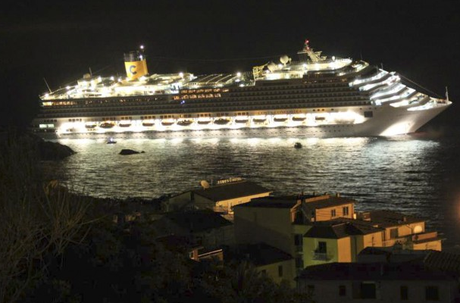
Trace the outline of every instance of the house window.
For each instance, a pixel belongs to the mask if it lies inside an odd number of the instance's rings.
[[[318,247],[316,252],[319,253],[325,253],[323,254],[327,253],[327,243],[322,241],[318,242]]]
[[[425,289],[425,294],[426,300],[430,300],[435,301],[439,300],[439,291],[437,286],[426,286]]]
[[[337,210],[333,209],[331,211],[331,217],[336,217],[336,211]]]
[[[362,282],[361,285],[360,289],[361,291],[361,299],[376,299],[376,284],[373,282]]]
[[[408,287],[406,286],[401,286],[400,289],[400,299],[403,300],[408,300]]]
[[[398,238],[398,228],[392,228],[394,229],[390,229],[390,239],[393,239]]]
[[[348,207],[343,207],[343,214],[344,216],[348,216],[349,214],[349,207],[347,206]]]
[[[283,276],[283,267],[284,266],[280,265],[278,267],[278,276],[281,277]]]
[[[339,285],[339,296],[346,296],[346,286],[344,285]]]

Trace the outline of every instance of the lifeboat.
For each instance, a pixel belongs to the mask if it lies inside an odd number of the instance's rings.
[[[288,117],[287,119],[287,116],[283,115],[278,115],[280,116],[275,116],[274,118],[274,122],[283,122],[287,121]]]
[[[104,122],[100,124],[99,127],[106,129],[109,129],[115,126],[115,123],[111,122]]]
[[[170,126],[174,124],[175,123],[174,119],[163,119],[161,123],[162,123],[163,126]]]
[[[146,120],[142,122],[142,125],[145,127],[150,127],[154,125],[154,121],[148,120]]]
[[[227,118],[221,118],[214,120],[214,123],[220,125],[224,125],[229,123],[231,121]]]
[[[181,126],[188,126],[194,122],[192,120],[184,119],[183,120],[179,120],[177,124]]]
[[[131,121],[121,121],[120,123],[119,121],[119,126],[122,127],[130,127],[131,125]]]
[[[293,116],[292,119],[292,121],[299,122],[303,121],[307,118],[303,115],[296,115],[298,116]]]
[[[97,127],[97,123],[93,122],[89,122],[85,124],[85,127],[88,128],[93,128]]]
[[[253,122],[256,123],[263,123],[268,119],[264,116],[257,116],[253,118]]]
[[[238,123],[247,123],[248,121],[248,117],[244,116],[238,116],[240,117],[236,117],[235,122]]]

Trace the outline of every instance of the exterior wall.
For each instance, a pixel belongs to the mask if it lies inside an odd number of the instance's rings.
[[[391,246],[395,243],[395,239],[391,237],[391,230],[396,229],[398,230],[398,238],[401,237],[407,236],[416,233],[414,232],[421,229],[420,233],[421,232],[425,232],[425,222],[415,222],[417,223],[407,224],[401,223],[401,225],[390,227],[385,228],[385,246]]]
[[[360,236],[355,236],[355,246],[353,249],[353,261],[356,261],[356,257],[364,248],[369,247],[383,247],[383,240],[384,232],[382,231],[383,232],[378,232],[370,234],[368,234]]]
[[[376,299],[364,299],[360,298],[360,283],[363,281],[339,280],[335,281],[327,280],[300,280],[298,283],[298,289],[303,292],[308,292],[308,289],[314,288],[313,297],[316,303],[322,303],[339,302],[343,303],[356,302],[362,303],[379,302],[393,303],[402,302],[412,303],[425,302],[454,302],[455,298],[460,298],[458,291],[457,283],[454,280],[450,281],[439,281],[435,280],[429,281],[404,281],[400,280],[394,281],[389,280],[373,281],[365,281],[368,282],[375,282],[376,286]],[[425,286],[433,286],[438,288],[439,300],[427,300]],[[401,300],[401,286],[407,286],[408,292],[408,300]],[[345,295],[339,296],[339,285],[345,286]]]
[[[291,287],[295,287],[296,284],[294,279],[296,278],[294,259],[284,261],[257,267],[257,270],[265,272],[274,282],[279,284],[283,281],[288,282]],[[282,267],[281,273],[279,267]]]
[[[192,201],[192,192],[190,191],[188,192],[182,193],[170,198],[166,204],[166,208],[165,211],[171,211],[179,209]]]
[[[352,219],[353,218],[354,210],[354,206],[353,202],[348,204],[326,208],[316,209],[315,214],[315,221],[326,221],[334,219],[341,217],[344,218],[348,218]],[[344,207],[348,207],[348,215],[345,215],[343,209]],[[332,210],[335,210],[335,216],[332,216]]]
[[[219,247],[223,245],[235,245],[234,229],[234,225],[229,225],[222,227],[218,228],[204,232],[193,234],[201,239],[201,245],[206,248],[215,248]]]
[[[412,249],[415,250],[432,250],[441,251],[442,249],[442,244],[441,239],[436,240],[420,243],[413,243]]]
[[[335,262],[339,262],[339,245],[345,248],[348,245],[344,242],[339,243],[338,239],[309,238],[304,238],[304,242],[303,257],[304,267],[315,265],[328,263]],[[317,250],[319,242],[326,242],[327,251],[328,252],[324,255],[320,253],[315,253],[315,250]],[[341,254],[347,255],[350,253],[340,251]]]
[[[352,251],[352,242],[356,242],[354,241],[353,241],[352,237],[346,237],[337,240],[337,250],[338,251],[334,252],[337,257],[337,262],[353,262],[356,258]]]
[[[294,239],[293,226],[291,222],[290,208],[267,208],[245,207],[234,207],[235,214],[234,221],[236,243],[245,244],[253,244],[261,242],[264,242],[294,256]]]
[[[195,206],[201,209],[211,209],[215,206],[215,202],[209,199],[199,195],[194,194],[194,202]]]

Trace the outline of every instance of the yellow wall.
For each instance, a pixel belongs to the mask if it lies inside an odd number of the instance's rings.
[[[288,260],[279,262],[262,266],[258,266],[257,269],[259,271],[263,271],[276,283],[280,284],[283,280],[289,282],[291,287],[295,287],[295,277],[296,277],[294,260]],[[279,273],[279,266],[283,266],[282,273],[283,274],[280,278]]]
[[[348,239],[348,243],[345,241],[340,241],[340,244],[338,239],[311,238],[304,238],[304,248],[303,255],[304,267],[321,264],[333,262],[350,262],[342,260],[348,260],[350,253],[343,250],[348,248],[350,250],[350,238],[343,238]],[[317,249],[319,241],[326,242],[327,250],[327,256],[330,256],[331,258],[327,260],[314,260],[315,251]],[[340,253],[344,256],[339,256],[339,246],[341,249]]]
[[[333,219],[340,218],[338,217],[349,218],[353,218],[354,210],[354,203],[343,205],[326,208],[316,209],[315,216],[315,220],[318,221],[327,221]],[[344,215],[343,208],[344,207],[348,207],[348,215]],[[331,216],[331,212],[334,208],[336,211],[336,216],[334,217]]]
[[[270,192],[268,192],[264,193],[241,197],[225,200],[219,201],[216,203],[216,207],[225,211],[229,213],[233,213],[233,211],[232,207],[240,204],[249,202],[251,199],[269,196]]]

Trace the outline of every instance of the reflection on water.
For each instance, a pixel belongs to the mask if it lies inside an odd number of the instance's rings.
[[[151,198],[170,193],[177,193],[197,186],[202,179],[210,181],[230,177],[242,177],[256,182],[279,193],[322,192],[338,193],[357,199],[357,210],[379,208],[392,209],[431,218],[431,225],[442,229],[447,235],[459,230],[458,224],[460,208],[459,179],[460,163],[456,154],[460,143],[447,139],[426,140],[405,136],[394,138],[333,138],[329,139],[239,138],[210,139],[206,138],[188,139],[135,139],[117,140],[118,144],[106,144],[106,140],[60,140],[78,153],[57,165],[57,172],[75,190],[99,197],[140,197]],[[126,156],[117,155],[123,147],[146,152],[142,154]],[[304,148],[294,149],[295,142],[300,142]],[[449,235],[450,239],[460,243],[456,238]]]

